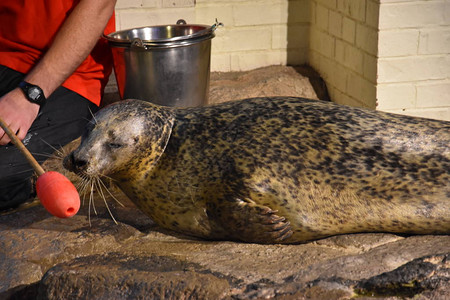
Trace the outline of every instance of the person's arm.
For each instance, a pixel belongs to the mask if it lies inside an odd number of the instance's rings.
[[[24,80],[32,84],[40,86],[46,97],[52,94],[76,69],[84,60],[92,50],[95,45],[102,34],[114,10],[116,0],[80,0],[79,4],[75,7],[57,34],[50,48],[35,67],[27,74]],[[9,93],[0,98],[0,116],[10,127],[12,131],[17,133],[19,139],[23,139],[37,116],[39,110],[39,106],[27,100],[20,89],[16,88]],[[5,145],[11,141],[1,128],[0,131],[0,145]]]

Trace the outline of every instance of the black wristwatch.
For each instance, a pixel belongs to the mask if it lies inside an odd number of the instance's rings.
[[[20,81],[19,86],[23,92],[25,96],[30,102],[38,104],[42,108],[46,102],[46,98],[42,90],[39,86],[31,84],[25,81]]]

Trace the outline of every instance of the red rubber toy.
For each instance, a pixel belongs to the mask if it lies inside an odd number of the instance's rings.
[[[38,177],[36,184],[36,191],[41,203],[46,209],[49,212],[53,215],[60,218],[68,218],[74,216],[78,211],[80,207],[80,198],[78,193],[72,182],[67,179],[64,175],[54,171],[48,171]]]
[[[42,205],[46,208],[48,212],[57,217],[62,218],[66,218],[71,217],[77,213],[80,207],[80,197],[74,185],[63,175],[57,172],[52,171],[46,172],[34,158],[28,150],[0,117],[0,126],[28,161],[36,172],[38,176],[36,184],[36,191]]]

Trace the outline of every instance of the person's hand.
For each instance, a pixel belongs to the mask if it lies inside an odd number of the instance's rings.
[[[28,101],[25,97],[22,91],[18,88],[17,88],[0,98],[0,118],[10,127],[11,131],[16,133],[19,139],[23,140],[39,112],[39,105]],[[0,129],[0,145],[7,145],[11,140],[1,127]]]

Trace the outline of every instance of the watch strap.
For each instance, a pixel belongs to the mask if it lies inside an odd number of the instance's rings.
[[[42,89],[38,86],[33,84],[31,84],[25,81],[22,81],[19,83],[19,87],[23,92],[25,96],[30,102],[35,103],[41,106],[42,107],[46,102],[46,98],[44,94]]]

